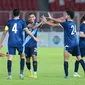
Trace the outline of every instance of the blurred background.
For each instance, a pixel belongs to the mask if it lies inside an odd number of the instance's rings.
[[[71,9],[75,11],[75,16],[74,20],[78,21],[77,22],[77,31],[79,31],[80,21],[81,16],[84,14],[85,8],[85,0],[0,0],[0,31],[2,32],[4,29],[5,24],[6,26],[7,21],[13,17],[12,14],[12,10],[16,8],[19,8],[21,10],[21,14],[20,17],[26,21],[27,17],[30,12],[32,12],[36,13],[37,21],[39,21],[41,16],[43,15],[47,16],[47,12],[49,11],[54,18],[56,18],[60,17],[64,15],[64,11],[67,9]],[[62,47],[63,45],[63,29],[59,27],[59,28],[56,29],[55,27],[51,27],[47,25],[43,25],[40,29],[39,27],[39,33],[38,37],[40,38],[41,42],[39,45],[39,46],[50,47]],[[1,36],[1,32],[0,34]]]

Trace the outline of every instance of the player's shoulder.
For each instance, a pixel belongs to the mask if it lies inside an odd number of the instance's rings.
[[[70,25],[76,25],[77,24],[76,21],[72,20],[73,21],[67,21],[67,24]]]
[[[22,19],[18,19],[18,21],[22,24],[26,24],[26,22]]]
[[[8,21],[8,25],[9,24],[13,22],[13,19],[9,19]]]
[[[85,24],[83,23],[81,23],[80,26],[80,30],[81,30],[85,31]]]
[[[22,22],[26,22],[24,20],[19,18],[18,21]]]
[[[85,23],[81,23],[80,26],[81,27],[85,27]]]

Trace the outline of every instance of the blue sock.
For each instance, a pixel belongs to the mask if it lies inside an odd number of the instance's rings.
[[[78,72],[79,66],[79,61],[77,59],[75,62],[75,67],[74,72]]]
[[[27,62],[26,61],[26,65],[29,71],[31,69],[31,65],[29,61],[29,63]]]
[[[10,60],[7,61],[7,66],[8,76],[12,75],[11,74],[11,73],[12,61]]]
[[[85,64],[83,60],[82,59],[80,60],[79,61],[85,73]]]
[[[68,61],[64,61],[64,68],[65,76],[68,76]]]
[[[33,66],[34,72],[37,72],[37,61],[33,61]]]
[[[21,59],[20,62],[20,74],[23,74],[24,68],[24,64],[25,60],[23,59]]]

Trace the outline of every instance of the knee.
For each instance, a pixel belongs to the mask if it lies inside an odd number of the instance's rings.
[[[23,53],[21,54],[20,55],[21,60],[22,59],[26,58],[25,57]]]
[[[78,62],[81,58],[81,56],[78,56],[77,58]]]
[[[8,60],[12,60],[13,55],[9,55],[8,53],[7,57],[8,55]]]
[[[32,57],[33,61],[37,61],[36,56],[33,55]]]
[[[30,62],[30,58],[26,58],[26,62],[29,63]]]

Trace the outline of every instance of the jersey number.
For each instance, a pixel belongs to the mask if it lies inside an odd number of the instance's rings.
[[[71,26],[72,30],[71,35],[74,35],[76,32],[76,25],[73,25]]]
[[[13,32],[17,33],[17,23],[15,23],[12,29]]]

